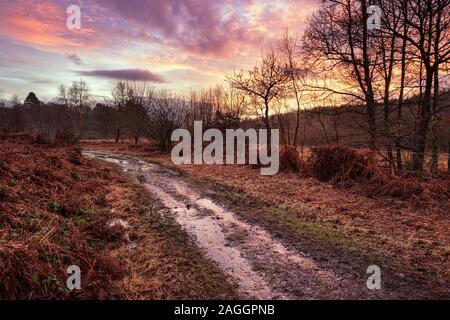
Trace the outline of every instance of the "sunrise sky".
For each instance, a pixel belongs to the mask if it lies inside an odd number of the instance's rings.
[[[89,85],[95,98],[110,94],[113,83],[120,79],[135,79],[151,82],[157,87],[180,91],[223,83],[224,75],[232,70],[248,67],[256,62],[262,51],[275,46],[284,28],[288,27],[292,33],[302,33],[306,19],[319,4],[319,0],[112,0],[75,1],[71,0],[20,0],[12,1],[0,0],[2,16],[0,20],[0,89],[5,89],[8,95],[17,94],[22,100],[29,91],[34,91],[43,101],[56,97],[58,84],[69,84],[74,80],[84,79]],[[66,26],[67,6],[80,5],[82,30],[69,30]]]

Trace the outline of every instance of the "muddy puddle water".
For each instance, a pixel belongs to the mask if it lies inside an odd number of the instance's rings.
[[[241,220],[237,215],[208,198],[203,196],[185,181],[176,173],[157,165],[142,160],[136,157],[112,154],[107,152],[83,152],[85,156],[94,158],[118,165],[126,172],[132,175],[164,204],[184,230],[192,237],[208,258],[214,261],[222,271],[232,278],[239,286],[240,292],[243,296],[252,299],[305,299],[328,298],[348,298],[349,284],[332,273],[318,267],[314,261],[302,253],[292,251],[275,239],[264,229]],[[342,290],[344,286],[348,290]]]

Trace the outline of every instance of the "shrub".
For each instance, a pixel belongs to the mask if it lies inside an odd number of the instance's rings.
[[[56,134],[53,140],[53,145],[58,146],[65,146],[77,144],[79,141],[79,137],[77,136],[72,132],[65,130],[59,130]]]
[[[317,148],[313,148],[310,159],[310,163],[312,172],[319,180],[327,182],[332,180],[336,182],[344,180],[352,180],[362,178],[368,179],[374,176],[377,169],[377,167],[372,157],[369,153],[364,153],[348,147],[336,145]]]
[[[300,172],[304,166],[301,159],[297,149],[295,146],[290,146],[286,145],[281,147],[280,152],[280,170],[283,171],[287,171]]]

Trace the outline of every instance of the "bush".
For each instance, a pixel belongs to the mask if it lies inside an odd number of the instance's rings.
[[[348,147],[336,145],[317,148],[313,148],[310,160],[309,159],[312,173],[321,181],[327,182],[332,180],[335,182],[346,180],[351,180],[364,178],[369,179],[374,176],[377,170],[377,166],[371,155],[368,153],[364,153]]]
[[[297,149],[295,146],[290,146],[286,145],[281,147],[280,152],[280,170],[283,171],[287,171],[300,172],[304,166],[301,159]]]
[[[79,141],[79,137],[77,136],[72,132],[70,132],[66,130],[61,130],[56,133],[56,134],[53,140],[53,145],[58,146],[65,146],[77,144]]]

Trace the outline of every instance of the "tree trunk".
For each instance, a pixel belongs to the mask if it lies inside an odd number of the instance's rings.
[[[390,89],[391,85],[394,62],[395,46],[396,36],[392,34],[389,50],[389,59],[387,62],[385,54],[383,50],[383,64],[385,80],[384,101],[384,125],[386,144],[387,153],[389,164],[392,172],[395,168],[394,157],[392,147],[392,136],[390,118]],[[384,48],[384,38],[381,39]]]
[[[400,145],[398,141],[396,143],[396,158],[397,170],[400,174],[403,170],[403,167],[401,151]]]
[[[384,105],[384,133],[386,141],[386,145],[387,155],[389,163],[391,170],[393,170],[395,165],[394,164],[394,157],[392,149],[392,138],[390,124],[390,99],[389,92],[391,79],[391,75],[388,75],[388,77],[385,82]]]
[[[376,128],[375,109],[376,111],[375,103],[373,100],[373,96],[372,96],[367,103],[367,113],[369,128],[369,142],[368,140],[369,147],[372,151],[376,150],[377,132]]]
[[[431,173],[435,173],[434,174],[438,172],[439,149],[439,148],[437,132],[436,124],[432,124],[432,149],[431,156],[430,169]]]
[[[116,135],[115,143],[119,143],[121,132],[120,128],[117,128]]]
[[[271,133],[270,129],[269,110],[269,103],[267,99],[265,99],[265,124],[267,131],[267,151],[269,155],[271,151]]]
[[[438,131],[439,124],[437,115],[438,111],[439,95],[440,86],[439,88],[439,65],[437,62],[439,59],[439,45],[441,21],[441,11],[439,11],[435,28],[436,28],[436,36],[434,46],[434,58],[435,62],[434,71],[434,88],[433,95],[432,118],[432,148],[431,169],[430,167],[432,173],[438,173],[439,152]]]
[[[269,111],[269,103],[266,99],[265,102],[265,117],[264,115],[265,126],[268,132],[269,135],[270,133],[270,128]]]
[[[372,83],[372,74],[370,68],[370,63],[368,51],[368,29],[366,23],[362,23],[363,30],[362,48],[362,52],[364,76],[364,81],[366,88],[365,97],[367,110],[367,114],[369,127],[369,146],[371,150],[376,150],[377,131],[376,128],[376,108]],[[366,0],[361,0],[361,8],[363,17],[363,21],[367,21],[368,16],[367,9],[367,5]]]
[[[404,37],[402,41],[401,58],[401,72],[400,89],[398,101],[397,120],[397,129],[398,135],[396,138],[396,153],[397,171],[401,172],[403,169],[401,150],[400,146],[401,142],[400,137],[402,133],[401,128],[402,130],[402,114],[404,95],[404,91],[406,75],[406,50],[407,44],[406,37],[408,29],[406,22],[403,28],[403,33]],[[405,16],[407,16],[408,9],[405,3],[404,12]]]
[[[430,169],[432,173],[438,173],[439,152],[438,131],[438,120],[437,116],[439,99],[439,72],[438,68],[435,68],[434,82],[433,101],[431,130],[432,130],[432,149],[431,162]]]
[[[415,152],[413,156],[413,170],[421,172],[423,171],[424,161],[426,148],[427,136],[429,131],[429,127],[431,118],[431,111],[430,106],[431,94],[433,82],[433,73],[431,68],[426,68],[426,80],[424,96],[420,105],[419,118],[419,122],[417,132],[417,139],[416,143]]]

